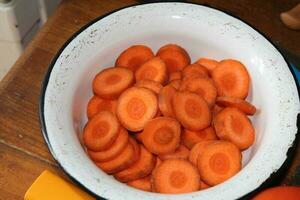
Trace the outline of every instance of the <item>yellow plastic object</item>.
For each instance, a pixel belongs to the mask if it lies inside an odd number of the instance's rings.
[[[39,176],[27,191],[25,195],[24,200],[94,200],[96,199],[85,192],[81,190],[69,182],[66,181],[54,174],[46,170]]]

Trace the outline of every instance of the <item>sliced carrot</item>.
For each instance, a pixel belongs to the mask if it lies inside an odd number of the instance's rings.
[[[190,162],[196,166],[197,166],[197,161],[199,156],[204,150],[207,145],[212,143],[215,141],[213,140],[209,140],[205,141],[202,141],[198,143],[195,144],[191,150],[188,158]]]
[[[154,168],[156,163],[156,157],[151,153],[144,147],[141,144],[140,147],[140,155],[138,160],[129,167],[113,175],[118,180],[122,182],[126,182],[142,178],[150,174]]]
[[[179,91],[189,91],[195,93],[204,98],[204,99],[208,104],[211,108],[215,103],[215,102],[217,95],[217,90],[212,80],[207,78],[187,78],[182,81]]]
[[[157,167],[162,163],[162,161],[157,155],[156,160],[156,164],[154,170],[158,168]]]
[[[120,94],[134,83],[134,75],[131,70],[124,68],[117,68],[111,67],[113,68],[108,68],[103,70],[95,76],[95,77],[92,84],[93,84],[93,89],[94,93],[101,97],[105,99],[113,99],[117,98]]]
[[[164,116],[169,117],[174,117],[174,113],[172,105],[172,98],[175,93],[176,93],[176,89],[170,85],[168,85],[164,87],[160,90],[158,97],[158,101],[159,109],[162,113]]]
[[[146,123],[156,115],[158,107],[158,101],[156,95],[150,90],[145,88],[137,87],[132,87],[122,93],[118,100],[117,105],[117,116],[122,125],[126,128],[131,131],[139,131],[143,129]]]
[[[215,60],[207,58],[200,58],[200,59],[196,61],[196,63],[205,67],[209,72],[210,73],[214,70],[219,62]]]
[[[163,86],[158,82],[150,80],[142,80],[138,81],[135,85],[137,87],[141,87],[146,88],[151,90],[155,93],[158,94],[162,88]]]
[[[213,127],[209,126],[209,127],[199,131],[192,131],[185,129],[183,130],[182,137],[182,141],[183,143],[187,148],[192,149],[195,144],[199,142],[210,140],[217,140],[217,136]]]
[[[148,47],[144,45],[133,45],[121,53],[117,59],[115,65],[117,67],[123,67],[131,69],[132,71],[136,71],[140,66],[148,60],[155,56],[154,55],[151,49]]]
[[[172,86],[173,87],[177,90],[179,90],[180,86],[182,81],[178,79],[176,80],[171,81],[168,85]]]
[[[200,186],[201,190],[202,190],[212,187],[208,185],[204,182],[202,181],[201,181],[200,182]]]
[[[209,76],[208,70],[204,67],[198,64],[193,64],[186,66],[183,70],[182,72],[183,78],[208,78]]]
[[[159,117],[149,121],[145,126],[144,130],[143,131],[143,136],[142,140],[146,148],[151,152],[155,154],[165,154],[175,152],[176,148],[179,146],[180,138],[180,134],[181,130],[180,125],[175,119],[167,117]]]
[[[197,164],[202,180],[209,185],[214,186],[225,181],[240,171],[241,167],[241,163],[242,157],[241,153],[237,147],[233,144],[229,142],[220,140],[212,143],[206,146],[203,151],[198,158]]]
[[[186,66],[190,64],[190,58],[186,51],[181,47],[180,47],[177,45],[171,45],[167,46],[168,45],[161,47],[158,51],[156,55],[160,57],[165,62],[168,69],[169,73],[173,72],[180,71]]]
[[[188,92],[178,92],[173,95],[172,102],[174,112],[177,120],[181,123],[183,127],[190,130],[197,131],[205,128],[209,126],[211,122],[211,113],[207,103],[206,102],[203,98],[198,95],[194,93]]]
[[[144,132],[140,131],[142,132],[137,132],[134,134],[135,138],[138,142],[142,143],[142,139],[143,137],[142,133]]]
[[[276,187],[270,188],[265,190],[261,192],[252,199],[253,200],[270,200],[274,199],[279,200],[299,200],[300,194],[300,187],[298,186],[278,186]]]
[[[227,59],[229,60],[224,60],[218,63],[218,64],[212,73],[212,78],[214,81],[216,85],[218,93],[218,96],[225,96],[239,98],[244,99],[247,97],[249,88],[250,80],[250,78],[247,70],[245,66],[240,62],[236,60],[235,60]]]
[[[130,138],[129,139],[129,143],[128,141],[127,145],[117,156],[110,160],[102,162],[96,162],[96,165],[105,172],[109,174],[113,174],[121,171],[125,169],[131,165],[138,160],[140,152],[140,148],[139,146],[134,139]]]
[[[171,194],[186,193],[197,191],[200,189],[200,176],[198,171],[196,167],[195,167],[189,162],[185,160],[181,159],[169,159],[162,162],[154,172],[152,177],[153,185],[156,191],[160,193],[167,193]]]
[[[169,78],[169,82],[173,81],[174,80],[178,80],[179,78],[179,81],[182,77],[182,75],[180,71],[176,71],[178,72],[174,72],[170,73]]]
[[[161,160],[173,159],[177,158],[180,159],[188,159],[190,153],[189,149],[184,146],[185,145],[180,145],[175,151],[175,152],[167,154],[160,154],[159,157]]]
[[[87,124],[84,129],[83,134],[83,140],[87,148],[93,151],[101,151],[107,149],[115,140],[118,136],[119,130],[119,123],[116,117],[112,113],[107,111],[103,111],[95,115]]]
[[[135,78],[137,82],[141,80],[150,80],[164,84],[167,80],[168,77],[167,68],[163,60],[158,57],[153,57],[147,61],[138,68],[135,73]]]
[[[254,115],[256,111],[256,107],[250,103],[244,100],[236,98],[230,97],[217,97],[216,102],[219,106],[228,107],[234,107],[240,110],[246,114],[249,115]]]
[[[127,182],[126,184],[132,187],[142,190],[150,192],[152,191],[151,180],[151,175],[145,177],[144,178],[138,179],[131,181]]]
[[[119,131],[118,136],[111,146],[107,149],[102,151],[97,151],[97,152],[87,149],[87,152],[89,156],[93,161],[100,162],[109,160],[118,155],[126,146],[128,142],[128,138],[129,138],[127,130],[122,127],[121,127]]]
[[[217,136],[221,139],[230,141],[236,145],[239,149],[244,150],[248,148],[253,144],[255,137],[255,131],[251,122],[247,116],[242,112],[236,108],[232,107],[229,107],[225,108],[214,117],[214,122],[213,120],[214,127],[216,131]]]
[[[97,96],[93,96],[89,101],[88,103],[87,110],[87,115],[90,120],[93,116],[102,111],[108,111],[114,114],[116,113],[116,109],[117,101],[115,100],[109,100],[103,99]]]
[[[222,110],[223,110],[224,107],[219,106],[216,104],[215,104],[212,110],[212,112],[213,116],[214,116]]]

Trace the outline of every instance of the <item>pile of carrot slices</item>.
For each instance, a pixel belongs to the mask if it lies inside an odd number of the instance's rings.
[[[122,52],[117,59],[114,67],[109,67],[99,72],[95,77],[92,84],[94,95],[90,100],[87,107],[88,121],[83,131],[83,139],[88,155],[101,170],[113,176],[119,181],[141,190],[162,193],[189,193],[212,187],[225,181],[236,174],[241,170],[242,156],[241,152],[247,149],[255,142],[255,130],[248,116],[255,114],[256,110],[255,106],[245,100],[249,92],[250,76],[245,66],[237,60],[229,59],[218,61],[206,58],[201,58],[192,64],[190,57],[185,49],[175,44],[167,44],[159,49],[155,55],[149,47],[142,45],[134,45]]]

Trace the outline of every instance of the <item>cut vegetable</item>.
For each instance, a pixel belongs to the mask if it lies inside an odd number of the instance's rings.
[[[197,161],[199,156],[204,150],[207,145],[212,143],[215,141],[211,140],[206,140],[208,141],[203,141],[195,144],[191,150],[188,158],[190,162],[196,166],[197,166]]]
[[[137,70],[140,66],[148,60],[155,56],[154,55],[151,49],[148,47],[144,45],[135,45],[130,47],[121,53],[117,59],[115,65],[117,67],[123,67],[131,69],[133,72]]]
[[[146,88],[151,90],[155,93],[158,94],[162,88],[163,86],[159,83],[155,81],[149,80],[142,80],[138,81],[135,85],[137,87],[141,87]]]
[[[214,122],[213,120],[214,127],[216,131],[217,136],[221,139],[230,141],[236,145],[239,149],[244,150],[248,148],[253,144],[255,137],[255,131],[248,117],[242,112],[236,108],[230,107],[226,107],[228,108],[225,108],[214,117]]]
[[[211,187],[205,183],[206,182],[200,181],[200,186],[202,191],[203,190],[209,188]]]
[[[256,107],[248,102],[244,100],[236,98],[230,97],[217,97],[216,102],[219,106],[228,107],[234,107],[242,111],[243,112],[248,115],[254,115],[256,111]]]
[[[204,67],[198,64],[193,64],[186,66],[183,70],[182,72],[184,80],[186,78],[208,78],[209,76],[208,70]]]
[[[132,187],[142,190],[150,192],[152,191],[151,184],[151,177],[149,174],[149,176],[139,179],[127,182],[126,184]]]
[[[179,146],[180,140],[180,134],[181,130],[180,125],[175,119],[167,117],[159,117],[149,121],[146,125],[143,132],[143,138],[142,140],[146,148],[151,152],[155,154],[165,154],[175,152],[176,148]]]
[[[178,79],[176,80],[171,81],[168,85],[172,86],[173,87],[177,90],[179,90],[180,86],[182,81]]]
[[[145,88],[139,87],[132,87],[122,93],[118,100],[117,105],[117,115],[119,120],[124,127],[131,131],[139,131],[143,129],[146,123],[156,115],[158,107],[158,101],[156,95],[150,90]]]
[[[274,199],[279,200],[299,200],[300,194],[300,187],[298,186],[278,186],[276,187],[270,188],[265,190],[261,192],[252,199],[253,200],[270,200]]]
[[[216,104],[215,104],[212,110],[212,115],[214,116],[220,112],[220,111],[224,109],[223,107],[219,106]]]
[[[161,160],[174,159],[178,158],[179,159],[188,159],[190,153],[189,149],[184,146],[185,145],[180,145],[175,151],[175,152],[167,154],[160,154],[159,157]]]
[[[134,83],[134,75],[131,70],[129,70],[125,68],[117,68],[111,67],[113,68],[108,68],[103,70],[95,76],[95,77],[93,81],[93,89],[94,93],[101,97],[105,99],[113,99],[117,98],[120,94]]]
[[[101,151],[106,149],[114,142],[118,135],[119,131],[119,123],[117,119],[112,113],[107,111],[103,111],[95,115],[87,124],[84,129],[83,134],[83,140],[87,148],[93,151]]]
[[[173,108],[176,118],[182,125],[184,127],[187,129],[195,131],[201,130],[209,126],[211,122],[211,113],[207,103],[206,102],[203,98],[196,94],[189,92],[178,92],[174,94],[172,101]]]
[[[102,111],[108,111],[114,114],[116,114],[116,109],[117,101],[115,100],[106,100],[101,98],[97,96],[93,96],[90,100],[87,107],[87,115],[90,120],[93,116]]]
[[[164,87],[160,90],[158,97],[158,101],[159,109],[162,113],[164,116],[169,117],[175,117],[172,105],[172,98],[175,93],[176,93],[176,89],[173,87],[169,85],[168,85]]]
[[[175,72],[170,73],[169,78],[169,82],[173,81],[174,80],[178,80],[179,78],[179,81],[182,77],[181,72],[179,71]]]
[[[179,159],[169,159],[162,162],[154,172],[152,178],[153,184],[155,191],[162,193],[176,194],[181,193],[187,193],[196,191],[200,189],[200,176],[198,171],[196,167],[195,167],[189,162],[185,160]]]
[[[216,67],[219,62],[215,60],[207,58],[201,58],[197,61],[195,62],[200,65],[201,65],[206,68],[209,72],[211,74],[212,72]]]
[[[210,127],[207,128],[199,131],[192,131],[185,129],[183,130],[182,137],[182,141],[185,146],[190,149],[192,149],[195,144],[199,142],[210,140],[216,140],[218,139],[216,134],[214,128],[210,126]]]

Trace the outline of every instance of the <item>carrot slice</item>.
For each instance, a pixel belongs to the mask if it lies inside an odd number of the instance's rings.
[[[116,109],[117,101],[115,100],[106,100],[101,98],[97,96],[93,96],[89,101],[88,103],[87,110],[87,115],[90,120],[93,116],[102,111],[108,111],[114,114],[116,113]]]
[[[214,116],[219,113],[219,112],[223,110],[223,107],[219,106],[216,104],[215,104],[212,110],[212,112],[213,116]]]
[[[195,167],[189,162],[185,160],[179,159],[169,159],[162,162],[154,172],[152,177],[153,185],[156,191],[162,193],[176,194],[181,193],[185,193],[197,191],[200,189],[200,176],[198,171],[196,167]]]
[[[131,165],[138,160],[140,152],[140,148],[139,146],[134,139],[130,138],[129,137],[129,141],[124,149],[115,157],[110,160],[109,160],[102,162],[96,162],[96,165],[105,172],[109,174],[113,174],[121,171],[125,169]]]
[[[202,181],[201,181],[200,182],[200,186],[201,190],[202,190],[212,187],[208,185],[204,182]]]
[[[217,136],[221,139],[230,141],[236,145],[239,149],[244,150],[248,148],[253,144],[255,137],[255,131],[248,117],[242,112],[236,108],[232,107],[228,107],[226,108],[225,108],[214,117],[214,122],[213,120],[214,127],[216,131]]]
[[[162,163],[162,161],[157,155],[156,160],[156,164],[154,170],[158,168],[157,167]]]
[[[150,80],[142,80],[138,81],[135,85],[137,87],[141,87],[146,88],[151,90],[155,93],[158,94],[162,88],[163,86],[158,82]]]
[[[177,80],[182,78],[181,72],[179,71],[175,72],[170,73],[169,78],[169,82],[174,81],[172,80]]]
[[[218,64],[212,73],[212,78],[214,81],[216,85],[218,93],[218,96],[226,96],[244,99],[247,97],[249,88],[250,80],[250,78],[248,72],[246,68],[241,62],[235,60],[227,59],[229,60],[224,60],[218,63]]]
[[[208,78],[209,76],[208,70],[204,67],[200,65],[195,63],[196,64],[192,64],[185,67],[182,72],[183,76],[183,78]]]
[[[105,99],[113,99],[117,98],[120,94],[134,83],[134,74],[129,70],[125,68],[117,68],[111,67],[113,68],[108,68],[103,70],[95,76],[95,77],[92,84],[93,84],[93,89],[94,93],[101,97]]]
[[[143,134],[142,133],[144,132],[135,132],[134,134],[135,138],[138,142],[142,143]]]
[[[160,90],[158,97],[158,103],[159,109],[162,113],[164,116],[169,117],[174,117],[174,113],[172,105],[172,98],[175,93],[176,93],[176,89],[170,85],[168,85],[164,87]]]
[[[131,69],[132,71],[136,71],[140,66],[148,60],[155,56],[154,55],[151,49],[148,47],[144,45],[133,45],[121,53],[117,59],[115,65],[117,67],[123,67]]]
[[[168,85],[172,86],[173,87],[177,90],[179,90],[180,86],[182,81],[178,79],[176,80],[171,81]]]
[[[118,136],[119,130],[119,123],[116,117],[111,113],[107,111],[103,111],[95,115],[86,125],[83,132],[83,140],[87,148],[94,151],[99,151],[107,149],[115,140]]]
[[[140,147],[140,155],[138,160],[137,161],[127,168],[113,175],[118,180],[122,182],[126,182],[142,178],[150,174],[154,168],[156,163],[156,157],[151,153],[144,147],[141,144]]]
[[[250,103],[244,100],[236,98],[230,97],[217,97],[216,102],[219,106],[228,107],[234,107],[240,110],[246,114],[249,115],[254,115],[256,111],[256,107]]]
[[[208,104],[211,108],[215,103],[215,102],[217,95],[217,90],[212,80],[207,78],[187,78],[182,81],[179,91],[189,91],[195,93],[204,98],[204,99]]]
[[[191,130],[184,129],[182,135],[182,141],[185,146],[190,149],[192,149],[195,144],[199,142],[210,140],[217,140],[217,136],[213,127],[212,128],[211,126],[207,128],[199,131],[189,131]]]
[[[108,149],[101,151],[97,151],[97,152],[87,149],[87,152],[89,156],[93,161],[100,162],[109,160],[118,155],[126,146],[128,142],[128,138],[129,138],[127,130],[122,127],[121,127],[119,131],[118,136],[114,142]]]
[[[168,77],[167,70],[167,68],[163,60],[158,57],[154,57],[147,61],[138,68],[135,73],[135,78],[137,82],[141,80],[150,80],[158,82],[162,84],[164,84],[166,81]]]
[[[137,87],[132,87],[122,93],[118,100],[117,105],[117,115],[119,120],[124,127],[131,131],[139,131],[143,129],[146,123],[156,115],[158,107],[158,101],[156,95],[150,90],[145,88]]]
[[[175,152],[167,154],[160,154],[159,157],[161,160],[173,159],[177,158],[180,159],[188,159],[190,153],[189,149],[184,146],[185,145],[180,145],[175,151]]]
[[[197,166],[197,161],[199,156],[204,150],[207,145],[212,143],[215,141],[211,140],[206,140],[208,141],[203,141],[195,144],[191,150],[188,158],[190,162],[196,166]]]
[[[176,118],[182,125],[184,127],[187,129],[195,131],[203,129],[209,126],[211,122],[211,113],[207,103],[206,102],[203,98],[196,94],[189,92],[178,92],[173,95],[172,102],[173,108]]]
[[[132,187],[142,190],[150,192],[152,191],[151,180],[151,175],[145,177],[144,178],[138,179],[131,181],[127,182],[126,184]]]
[[[143,136],[142,140],[146,148],[151,152],[155,154],[165,154],[174,152],[179,145],[180,139],[180,134],[181,130],[180,125],[175,119],[167,117],[159,117],[149,121],[145,126],[144,130],[143,131]]]
[[[216,67],[219,62],[215,60],[207,58],[201,58],[195,62],[200,65],[201,65],[206,68],[209,72],[211,74],[212,72]]]
[[[269,200],[273,199],[280,200],[299,200],[300,194],[300,187],[298,186],[278,186],[276,187],[270,188],[265,190],[261,192],[252,199],[253,200]]]
[[[180,71],[186,66],[190,64],[190,58],[188,54],[183,48],[178,46],[178,45],[168,45],[161,47],[158,51],[156,55],[160,57],[165,62],[168,69],[169,73],[173,72]]]
[[[241,153],[237,147],[233,144],[229,142],[219,140],[206,146],[202,153],[199,155],[198,159],[197,164],[202,180],[209,185],[214,186],[225,181],[240,171],[241,167],[241,161],[242,157]]]

